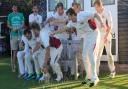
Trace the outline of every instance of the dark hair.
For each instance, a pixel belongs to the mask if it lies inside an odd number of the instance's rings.
[[[67,10],[66,13],[67,15],[71,15],[72,17],[72,15],[77,16],[77,15],[73,9],[71,8]]]
[[[38,5],[35,4],[31,7],[37,7],[38,9]]]
[[[72,8],[74,5],[78,5],[78,3],[77,2],[73,2],[72,4]]]
[[[24,30],[24,35],[29,34],[31,34],[31,31],[29,30]]]
[[[12,7],[14,6],[18,7],[18,6],[15,2],[14,4],[13,2]]]
[[[94,3],[94,5],[98,4],[96,5],[101,6],[103,5],[101,0],[96,0]]]
[[[35,29],[40,31],[41,29],[39,24],[35,22],[34,21],[31,25],[31,29]]]
[[[64,3],[60,2],[58,3],[57,4],[55,8],[56,8],[56,9],[60,7],[64,8],[63,4]]]

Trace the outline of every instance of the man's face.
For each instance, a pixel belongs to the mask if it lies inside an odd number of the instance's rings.
[[[68,15],[69,20],[74,21],[72,22],[76,22],[77,18],[75,15]]]
[[[38,7],[36,6],[34,6],[32,10],[34,13],[38,13]]]
[[[76,13],[79,13],[81,9],[81,6],[79,4],[76,10]]]
[[[32,34],[31,33],[27,33],[25,36],[26,36],[28,40],[31,40],[32,36]]]
[[[39,35],[40,31],[36,29],[32,29],[33,33],[34,33],[35,37],[39,37]]]
[[[100,6],[96,4],[94,5],[97,12],[100,12],[101,10],[101,6]]]
[[[73,7],[76,11],[77,8],[77,5],[73,5]]]
[[[13,6],[12,9],[13,12],[17,12],[17,6]]]
[[[63,7],[58,7],[57,9],[57,13],[60,15],[61,15],[65,12],[64,11]]]

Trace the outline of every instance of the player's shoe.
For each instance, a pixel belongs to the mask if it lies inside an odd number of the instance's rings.
[[[95,81],[90,83],[89,87],[92,87],[97,85],[99,81],[99,79],[95,80]]]
[[[60,82],[62,79],[60,76],[56,78],[55,81]]]
[[[23,77],[23,79],[26,79],[28,75],[28,73],[25,73]]]
[[[115,78],[115,76],[116,72],[114,70],[111,74],[110,72],[109,78],[112,78],[110,79]]]
[[[20,74],[19,73],[18,78],[24,78],[22,77],[26,74],[25,73],[24,74]]]
[[[86,80],[82,81],[81,85],[82,83],[83,85],[86,84],[88,84],[86,83],[90,81],[90,79],[86,79],[88,80],[84,79]]]
[[[41,74],[37,74],[36,77],[35,81],[36,79],[37,81],[43,76]]]
[[[29,74],[26,79],[27,80],[31,80],[35,78],[35,75],[33,74]]]
[[[63,77],[61,76],[56,76],[58,77],[54,80],[58,82],[59,82],[63,80]]]
[[[54,80],[58,82],[59,82],[63,80],[63,75],[61,71],[60,75],[58,75],[56,79]]]
[[[50,76],[49,73],[45,73],[47,74],[43,74],[43,75],[39,80],[39,82],[45,81],[49,81],[50,80]]]

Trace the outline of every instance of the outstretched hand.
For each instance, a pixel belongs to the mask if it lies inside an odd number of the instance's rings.
[[[51,37],[55,35],[55,33],[53,32],[49,32],[49,36],[51,36]]]

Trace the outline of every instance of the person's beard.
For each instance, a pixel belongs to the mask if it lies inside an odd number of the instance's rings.
[[[35,33],[35,37],[39,37],[39,33]]]

